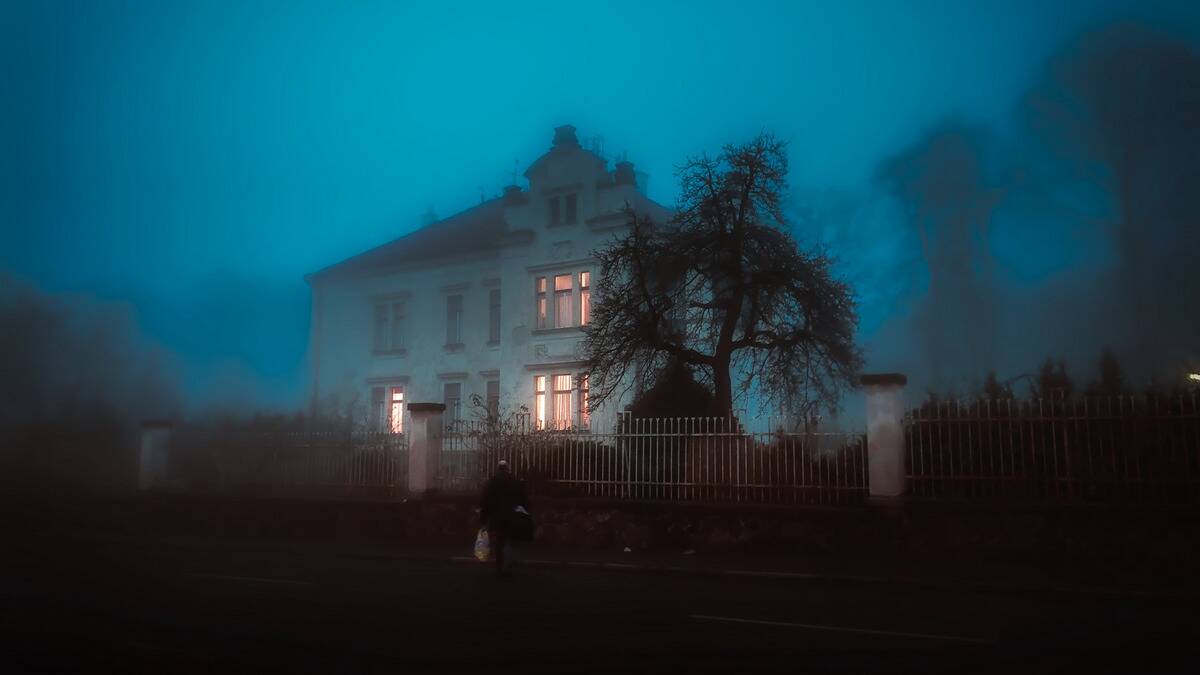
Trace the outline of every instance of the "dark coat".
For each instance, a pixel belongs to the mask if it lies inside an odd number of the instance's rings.
[[[485,484],[480,506],[480,523],[490,529],[511,529],[516,525],[521,525],[523,517],[513,511],[518,506],[524,506],[528,511],[528,501],[523,485],[510,472],[500,471]]]

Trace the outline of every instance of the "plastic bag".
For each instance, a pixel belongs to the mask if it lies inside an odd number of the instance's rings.
[[[487,562],[490,558],[490,541],[488,533],[486,529],[480,529],[477,534],[474,546],[474,555],[477,560],[481,562]]]

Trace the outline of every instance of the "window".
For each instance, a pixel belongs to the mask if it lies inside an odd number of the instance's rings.
[[[463,317],[463,295],[449,295],[446,304],[447,312],[446,335],[446,345],[457,345],[462,343],[463,339],[462,331]]]
[[[496,344],[500,342],[501,310],[501,302],[500,289],[491,289],[489,295],[489,343]]]
[[[591,271],[580,271],[554,275],[550,277],[535,277],[535,301],[536,329],[543,330],[549,328],[559,329],[588,325],[591,321]],[[553,293],[552,304],[548,305],[549,281],[553,283]]]
[[[564,196],[564,209],[563,224],[573,224],[577,223],[577,195],[573,193]]]
[[[379,431],[384,431],[399,434],[403,433],[404,411],[404,392],[402,387],[380,387],[372,387],[372,429]]]
[[[546,425],[546,380],[545,376],[535,376],[534,380],[535,398],[534,413],[535,411],[535,429],[544,429]]]
[[[539,330],[547,328],[547,281],[545,277],[538,277],[535,284],[536,320],[536,326]]]
[[[403,388],[399,387],[392,387],[390,391],[390,402],[388,414],[389,425],[389,430],[393,433],[399,434],[403,433],[403,417],[404,395]]]
[[[572,281],[573,275],[568,274],[554,276],[555,294],[554,327],[560,328],[572,326],[572,313],[571,309],[573,285]]]
[[[373,387],[371,391],[371,400],[372,404],[371,411],[371,430],[376,431],[382,431],[386,429],[387,411],[386,403],[385,399],[386,391],[385,387]]]
[[[461,395],[462,387],[461,383],[453,382],[455,383],[445,383],[443,387],[445,409],[445,418],[447,423],[453,423],[461,420]]]
[[[562,430],[572,427],[572,407],[571,403],[572,391],[572,375],[553,375],[554,396],[553,401],[554,429]]]
[[[375,304],[373,340],[373,351],[382,353],[399,351],[403,349],[403,324],[405,313],[405,306],[403,302],[391,302]]]
[[[552,197],[547,200],[547,210],[548,223],[552,226],[574,224],[578,223],[578,195],[574,193]]]
[[[590,272],[579,272],[580,286],[580,316],[579,325],[582,326],[590,324]]]
[[[486,384],[486,403],[488,416],[492,419],[498,419],[499,415],[500,389],[500,382],[497,380],[489,380]]]
[[[578,379],[579,383],[579,413],[580,427],[585,428],[590,427],[590,413],[588,409],[588,376],[586,373],[580,375]]]

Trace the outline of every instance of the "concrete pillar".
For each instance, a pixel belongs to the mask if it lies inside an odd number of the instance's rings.
[[[867,400],[867,440],[869,496],[873,498],[891,498],[903,496],[907,489],[905,458],[905,437],[903,423],[904,412],[903,391],[908,379],[903,374],[887,373],[861,376],[861,383],[865,389]]]
[[[408,408],[410,416],[408,471],[408,487],[411,495],[418,496],[433,488],[438,468],[438,461],[441,452],[444,429],[443,415],[446,405],[439,403],[409,403]]]
[[[169,456],[173,423],[165,421],[144,421],[142,427],[138,479],[138,489],[143,491],[166,488],[168,476]]]

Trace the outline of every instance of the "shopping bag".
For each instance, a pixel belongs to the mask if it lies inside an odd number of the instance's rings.
[[[474,557],[481,562],[487,562],[490,558],[490,541],[488,533],[486,529],[480,529],[477,534],[474,546]]]

